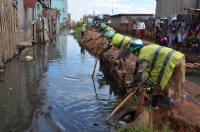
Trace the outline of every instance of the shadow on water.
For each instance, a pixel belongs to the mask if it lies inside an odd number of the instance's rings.
[[[120,94],[115,83],[107,76],[105,68],[102,66],[97,65],[97,70],[93,79],[91,76],[93,70],[95,58],[79,46],[76,40],[65,30],[61,35],[57,36],[51,44],[38,44],[33,48],[26,49],[18,56],[13,59],[5,65],[5,73],[0,74],[0,105],[1,103],[0,112],[0,131],[6,132],[7,131],[43,131],[41,132],[50,131],[61,131],[65,132],[86,131],[111,131],[112,127],[101,123],[109,114],[116,105],[116,99]],[[32,61],[27,61],[23,58],[28,55],[36,57]],[[93,124],[99,124],[97,126]]]

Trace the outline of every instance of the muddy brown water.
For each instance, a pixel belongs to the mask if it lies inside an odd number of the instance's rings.
[[[39,132],[37,131],[46,132],[56,131],[67,132],[98,132],[115,131],[115,129],[112,125],[102,123],[116,105],[116,100],[120,95],[114,82],[106,74],[104,67],[97,65],[94,79],[91,77],[94,66],[95,58],[83,49],[79,45],[72,35],[70,35],[69,31],[66,31],[55,38],[52,44],[37,44],[34,50],[30,49],[24,52],[10,61],[5,66],[5,73],[0,74],[0,105],[1,103],[0,112],[0,132],[13,132],[32,131]],[[25,55],[35,56],[34,60],[28,61],[24,60]]]

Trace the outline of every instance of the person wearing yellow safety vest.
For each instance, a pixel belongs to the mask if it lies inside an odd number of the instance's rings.
[[[144,46],[144,47],[136,45],[131,47],[130,52],[137,53],[138,58],[135,70],[133,82],[134,82],[134,87],[136,87],[137,83],[138,82],[142,80],[142,74],[143,74],[149,78],[155,85],[153,98],[152,102],[151,107],[154,111],[158,109],[158,104],[159,94],[165,94],[169,97],[174,99],[178,101],[182,100],[183,94],[183,86],[185,79],[185,56],[181,53],[170,48],[164,47],[154,44],[149,44],[151,45]],[[156,87],[156,85],[158,86],[160,87]]]
[[[115,30],[112,28],[106,25],[104,25],[106,24],[102,22],[100,26],[100,30],[98,31],[102,32],[103,30],[103,33],[105,33],[107,31],[111,31],[115,33]],[[98,38],[94,39],[97,40],[100,38],[104,37],[104,34],[103,35],[102,33]]]
[[[84,20],[81,27],[81,38],[83,39],[85,34],[86,28],[86,24]]]
[[[108,31],[104,33],[105,38],[107,38],[109,44],[108,45],[101,53],[99,53],[100,56],[105,52],[111,48],[113,45],[116,48],[123,49],[120,53],[118,57],[120,66],[118,70],[119,73],[126,73],[125,67],[124,64],[124,60],[122,59],[127,59],[129,57],[130,53],[130,47],[133,45],[134,41],[129,37],[122,35],[118,33],[114,33],[113,31]],[[140,40],[141,43],[143,42]],[[140,44],[142,45],[143,45],[143,44]]]

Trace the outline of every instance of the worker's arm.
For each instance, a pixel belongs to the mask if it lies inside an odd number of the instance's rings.
[[[136,87],[137,86],[137,82],[142,81],[142,76],[143,72],[149,64],[148,61],[144,61],[146,60],[140,62],[136,62],[139,63],[139,66],[135,68],[137,68],[136,73],[134,77],[134,82],[133,86]]]
[[[112,47],[111,45],[108,45],[102,52],[98,53],[98,56],[102,56],[101,55]]]

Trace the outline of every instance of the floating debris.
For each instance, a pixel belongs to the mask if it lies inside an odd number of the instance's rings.
[[[31,59],[35,59],[33,58],[35,57],[27,56],[24,58],[28,61],[33,60]]]
[[[119,124],[122,125],[127,125],[127,123],[123,121],[119,121]]]

